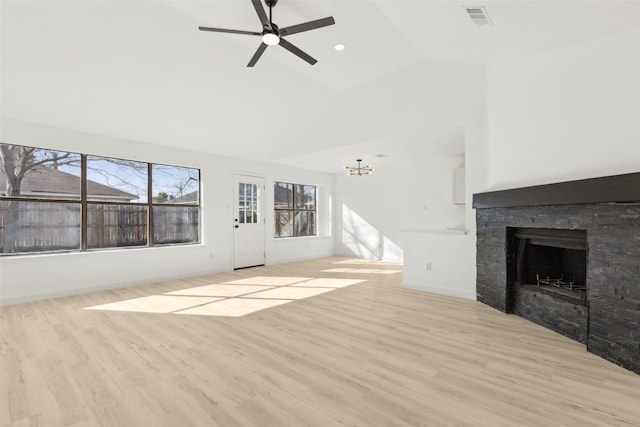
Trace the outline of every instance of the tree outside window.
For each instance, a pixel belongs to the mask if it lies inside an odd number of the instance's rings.
[[[317,192],[317,187],[310,185],[297,184],[278,182],[274,182],[275,237],[280,238],[285,237],[316,236]]]
[[[198,169],[167,165],[158,165],[135,161],[8,144],[0,144],[0,255],[26,253],[194,243],[199,242],[200,204],[199,186],[200,178]]]

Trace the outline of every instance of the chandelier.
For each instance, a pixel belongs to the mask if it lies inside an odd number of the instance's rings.
[[[354,175],[362,176],[363,175],[370,175],[374,170],[371,166],[371,165],[362,166],[361,164],[362,160],[361,159],[357,159],[357,166],[353,167],[349,166],[344,166],[344,167],[347,171],[347,175],[351,176]]]

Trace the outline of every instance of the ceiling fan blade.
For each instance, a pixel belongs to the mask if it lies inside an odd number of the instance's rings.
[[[297,56],[309,63],[309,64],[313,65],[318,61],[312,57],[301,50],[286,40],[280,37],[280,41],[279,45],[286,49]]]
[[[251,0],[254,7],[262,25],[264,29],[272,30],[271,24],[262,5],[261,0]]]
[[[320,19],[279,29],[280,36],[285,36],[311,30],[335,24],[335,21],[333,17],[329,17]]]
[[[204,31],[216,32],[229,33],[235,34],[252,35],[257,35],[261,37],[262,33],[256,32],[237,30],[225,29],[206,27],[199,27],[199,30]]]
[[[264,43],[260,43],[262,44],[260,45],[248,64],[247,67],[253,67],[257,62],[264,52],[268,46],[268,45]]]

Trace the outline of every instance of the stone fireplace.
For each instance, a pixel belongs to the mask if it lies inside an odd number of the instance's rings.
[[[476,210],[477,234],[477,300],[502,311],[518,315],[587,345],[587,350],[640,374],[640,173],[629,174],[475,194],[473,206]]]

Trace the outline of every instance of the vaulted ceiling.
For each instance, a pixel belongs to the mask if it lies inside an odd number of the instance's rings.
[[[202,26],[260,31],[260,23],[249,0],[211,1],[1,1],[1,109],[4,117],[216,154],[296,164],[303,162],[316,169],[337,171],[345,159],[381,153],[400,162],[439,156],[462,155],[464,133],[454,116],[438,116],[440,97],[429,98],[419,87],[438,87],[437,79],[455,79],[443,71],[442,63],[466,64],[471,73],[495,63],[640,27],[640,1],[448,1],[280,0],[273,12],[273,20],[282,27],[333,15],[337,25],[293,35],[286,39],[319,60],[313,67],[278,46],[269,48],[254,68],[245,67],[260,42],[258,37],[197,31]],[[472,23],[463,6],[484,5],[495,25],[478,27]],[[332,49],[337,42],[347,45],[342,53]],[[402,118],[389,118],[397,111]]]

